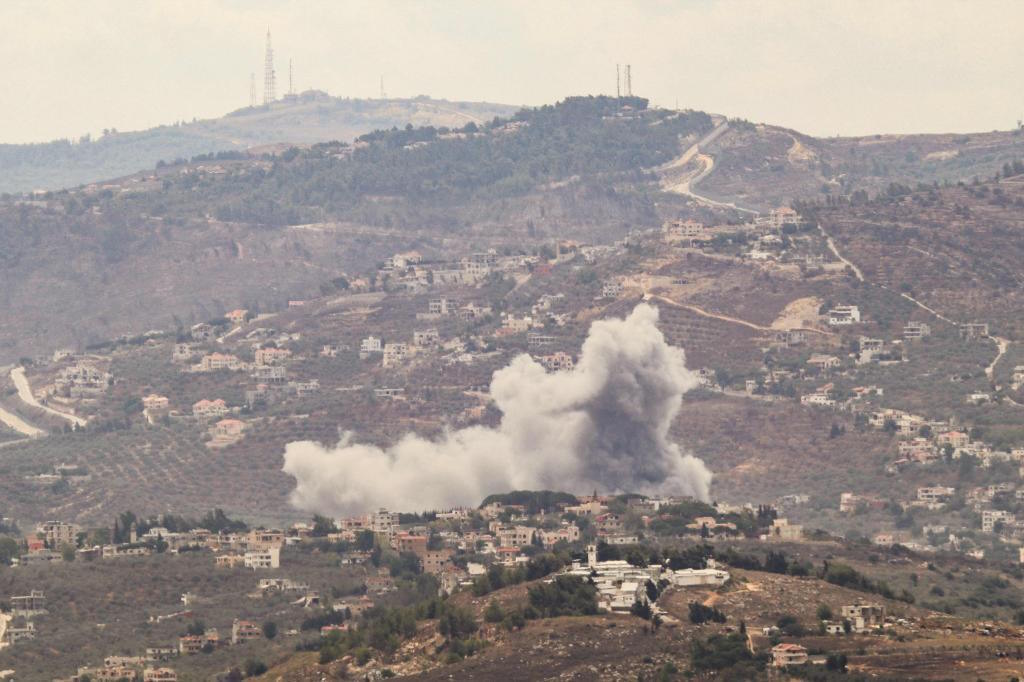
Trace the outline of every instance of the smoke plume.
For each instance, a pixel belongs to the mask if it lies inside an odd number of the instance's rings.
[[[686,369],[683,350],[670,346],[656,326],[658,310],[640,303],[627,318],[593,322],[574,370],[550,374],[528,355],[521,355],[493,375],[490,394],[503,416],[497,428],[478,426],[449,431],[434,441],[410,433],[389,448],[357,443],[347,433],[333,449],[307,440],[286,445],[283,470],[298,481],[290,501],[300,509],[338,516],[384,507],[406,510],[438,509],[476,504],[488,494],[516,489],[552,489],[579,492],[592,490],[687,495],[707,500],[711,474],[702,461],[684,452],[667,437],[670,425],[680,408],[683,394],[697,384],[695,374]]]

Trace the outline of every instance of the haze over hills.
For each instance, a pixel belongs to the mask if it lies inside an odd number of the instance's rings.
[[[0,358],[13,359],[31,350],[38,340],[79,346],[180,320],[197,322],[242,304],[269,310],[317,291],[321,284],[381,258],[398,248],[426,248],[441,256],[455,244],[537,246],[556,237],[597,243],[618,240],[632,229],[656,227],[679,211],[725,209],[737,220],[751,214],[728,206],[760,210],[792,202],[874,194],[897,182],[910,185],[987,177],[1023,154],[1019,131],[968,136],[899,136],[820,140],[781,128],[729,121],[701,113],[646,109],[646,102],[634,97],[634,110],[622,112],[614,98],[582,98],[509,116],[512,107],[427,100],[345,100],[309,93],[297,101],[241,110],[221,119],[107,136],[93,143],[8,147],[6,153],[20,159],[0,182],[36,175],[94,177],[115,166],[125,172],[221,147],[232,149],[217,160],[171,165],[96,187],[0,203],[0,243],[4,245],[0,312],[10,321],[0,332]],[[367,128],[388,129],[409,120],[429,126],[366,136],[357,147],[322,146],[272,157],[236,151],[285,139],[306,144],[349,136]],[[496,114],[506,115],[499,126],[490,125]]]
[[[700,112],[656,109],[641,97],[571,97],[559,103],[484,120],[378,130],[344,141],[205,155],[70,190],[3,198],[0,208],[0,362],[18,363],[0,373],[0,560],[25,560],[6,576],[12,595],[44,589],[51,605],[76,605],[58,619],[33,613],[37,633],[0,652],[0,666],[38,680],[160,644],[178,673],[204,679],[235,666],[289,680],[395,675],[434,679],[766,679],[770,657],[822,652],[814,679],[1006,679],[1021,673],[1022,609],[1024,338],[1021,133],[822,139]],[[3,537],[21,532],[5,516],[51,536],[50,546]],[[213,642],[215,627],[232,630],[232,645]]]
[[[281,143],[308,144],[333,140],[348,141],[369,131],[409,125],[459,127],[469,122],[481,123],[515,112],[515,106],[477,102],[451,102],[423,96],[409,99],[353,99],[329,96],[321,91],[311,90],[264,105],[239,109],[220,118],[182,122],[134,132],[110,131],[96,139],[65,140],[36,144],[0,144],[0,193],[9,193],[60,189],[118,177],[153,167],[159,161],[171,162],[178,159],[225,151],[244,151],[253,147]]]

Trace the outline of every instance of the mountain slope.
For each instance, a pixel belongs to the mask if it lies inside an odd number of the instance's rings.
[[[517,107],[492,103],[455,102],[419,97],[414,99],[368,100],[336,98],[317,91],[311,91],[265,106],[240,109],[220,118],[163,126],[136,132],[113,132],[95,140],[70,141],[60,140],[44,144],[0,145],[0,193],[59,189],[130,174],[154,166],[159,160],[167,161],[223,151],[240,151],[256,146],[278,143],[310,144],[330,140],[348,141],[369,131],[408,125],[461,127],[469,122],[480,123],[513,113]]]

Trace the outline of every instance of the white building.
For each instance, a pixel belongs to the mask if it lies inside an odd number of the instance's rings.
[[[849,305],[840,305],[828,311],[827,316],[829,326],[841,326],[850,325],[861,322],[861,314],[857,306]]]
[[[261,550],[247,551],[244,555],[244,566],[253,570],[264,569],[275,569],[280,567],[280,547],[269,547]]]
[[[360,359],[367,359],[371,354],[383,352],[383,346],[382,341],[379,337],[375,337],[371,335],[361,341],[359,355]]]

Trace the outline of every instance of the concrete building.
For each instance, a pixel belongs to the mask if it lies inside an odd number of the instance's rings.
[[[276,547],[267,548],[267,549],[248,551],[244,554],[243,565],[254,570],[272,569],[276,569],[280,567],[280,548]]]

